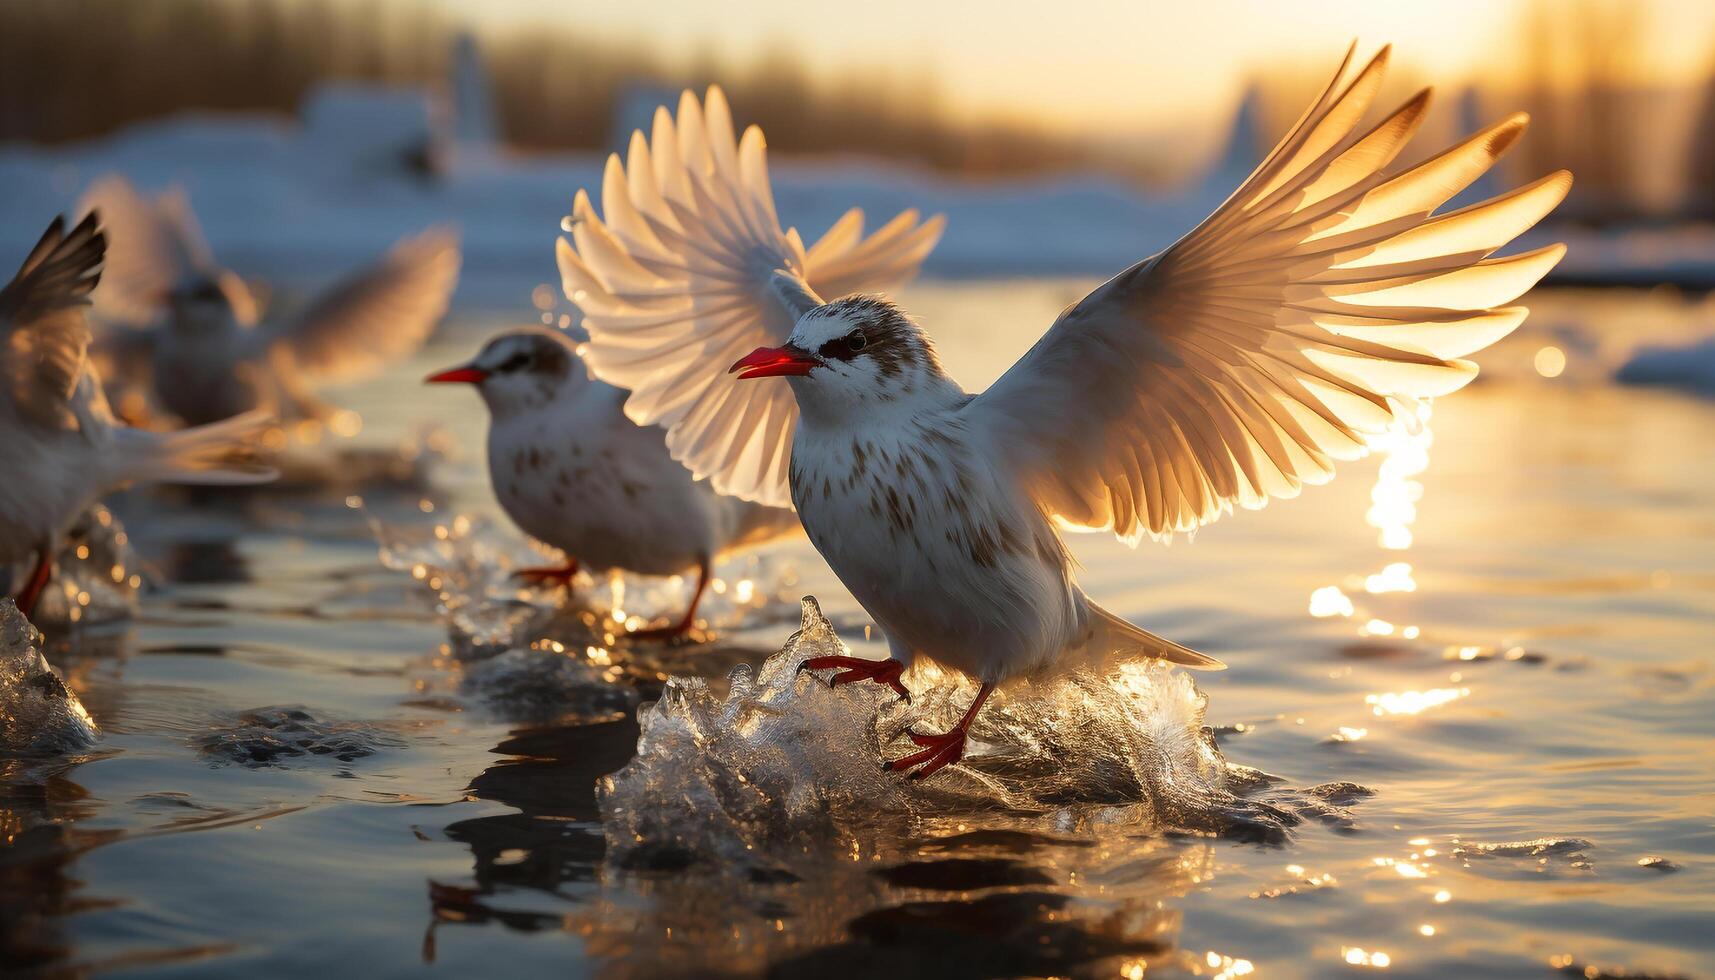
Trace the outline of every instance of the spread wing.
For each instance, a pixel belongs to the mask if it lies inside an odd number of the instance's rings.
[[[434,228],[399,242],[381,259],[331,287],[295,317],[263,331],[260,341],[289,359],[298,370],[326,382],[365,377],[418,350],[445,313],[458,278],[460,261],[459,236],[449,228]]]
[[[1565,171],[1478,204],[1438,216],[1433,211],[1481,176],[1524,130],[1525,116],[1514,116],[1399,174],[1386,168],[1415,130],[1427,105],[1427,90],[1369,129],[1356,128],[1381,80],[1387,49],[1343,85],[1351,54],[1329,87],[1237,192],[1201,225],[1165,252],[1128,269],[1067,310],[1028,354],[964,410],[1003,462],[1064,526],[1113,532],[1129,541],[1196,529],[1237,505],[1253,508],[1332,477],[1334,460],[1355,457],[1415,400],[1450,393],[1472,380],[1478,368],[1465,358],[1512,331],[1527,311],[1509,304],[1538,281],[1564,253],[1558,245],[1499,259],[1488,256],[1553,210],[1571,186]]]
[[[91,338],[86,315],[90,294],[100,279],[106,241],[93,212],[67,234],[63,219],[55,218],[12,279],[0,292],[0,336],[4,336],[4,374],[7,393],[17,414],[51,428],[77,429],[79,412],[72,402],[84,373],[85,355]]]
[[[101,288],[94,298],[95,310],[104,319],[132,326],[146,326],[159,314],[170,291],[200,277],[216,281],[227,294],[241,323],[254,324],[259,313],[257,301],[241,278],[217,265],[183,190],[173,189],[150,199],[141,195],[125,177],[115,174],[100,179],[89,187],[79,204],[79,211],[100,213],[110,244]]]
[[[558,256],[565,292],[582,311],[590,339],[583,353],[597,377],[631,391],[625,411],[636,423],[663,425],[672,455],[724,493],[777,506],[788,506],[787,469],[797,409],[787,385],[738,385],[725,372],[732,363],[758,346],[783,344],[801,312],[828,297],[897,286],[910,278],[938,240],[944,223],[908,211],[865,238],[861,210],[849,211],[808,251],[795,229],[781,229],[769,180],[763,134],[752,125],[738,141],[722,91],[711,86],[704,106],[688,91],[681,96],[677,118],[658,108],[650,138],[634,132],[625,162],[610,156],[604,175],[601,218],[581,190],[574,201],[570,241],[560,239]]]

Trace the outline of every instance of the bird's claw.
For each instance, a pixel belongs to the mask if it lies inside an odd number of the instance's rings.
[[[799,663],[797,672],[828,670],[838,671],[828,681],[830,688],[866,680],[887,685],[903,700],[910,702],[910,693],[900,679],[905,667],[899,661],[891,659],[881,660],[836,655],[809,658]]]
[[[884,761],[883,771],[900,772],[911,770],[906,778],[914,780],[925,779],[947,766],[962,761],[966,742],[966,733],[961,727],[942,734],[926,734],[907,729],[906,734],[914,744],[924,748],[920,751],[900,758]]]

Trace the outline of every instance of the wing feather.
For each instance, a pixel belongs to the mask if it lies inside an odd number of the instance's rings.
[[[808,251],[794,229],[781,228],[771,187],[763,132],[753,125],[737,136],[730,109],[719,88],[711,88],[702,102],[687,90],[673,113],[657,108],[649,136],[633,133],[624,162],[616,155],[606,163],[599,216],[584,191],[574,198],[570,240],[562,238],[556,251],[566,295],[582,310],[590,339],[583,351],[596,376],[630,391],[625,411],[635,422],[665,426],[671,454],[722,492],[767,504],[788,507],[787,472],[797,406],[785,385],[738,385],[724,372],[733,361],[757,347],[782,344],[806,305],[856,291],[889,288],[909,279],[940,237],[942,224],[908,211],[866,238],[861,210],[849,211]],[[793,288],[779,288],[775,276],[788,276]]]
[[[370,375],[419,348],[445,313],[457,281],[460,262],[458,235],[448,228],[436,228],[398,242],[383,258],[331,287],[299,315],[265,331],[258,340],[305,374],[326,381],[350,380]]]
[[[1358,128],[1383,78],[1388,52],[1385,48],[1346,83],[1351,56],[1286,137],[1217,211],[1167,251],[1128,269],[1067,310],[1023,359],[962,411],[993,452],[1065,527],[1110,531],[1128,541],[1192,530],[1239,506],[1254,508],[1332,477],[1334,460],[1353,458],[1419,399],[1447,394],[1469,382],[1478,368],[1465,358],[1517,328],[1526,310],[1511,304],[1552,268],[1565,251],[1557,245],[1500,258],[1492,254],[1541,219],[1566,196],[1572,178],[1563,171],[1483,202],[1438,216],[1434,211],[1481,177],[1524,131],[1525,117],[1517,114],[1398,174],[1385,172],[1420,125],[1430,93],[1423,91],[1366,131]]]
[[[5,381],[14,411],[38,424],[57,429],[79,428],[79,412],[73,401],[85,372],[85,359],[91,336],[86,314],[91,294],[101,277],[107,240],[93,211],[68,233],[62,218],[53,220],[11,281],[0,292],[0,336],[4,336]]]

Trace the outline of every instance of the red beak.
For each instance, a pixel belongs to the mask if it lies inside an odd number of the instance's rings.
[[[761,347],[738,361],[729,369],[729,373],[739,372],[739,380],[781,376],[807,376],[812,369],[822,365],[820,360],[791,345],[775,348]]]
[[[464,383],[479,384],[488,378],[488,372],[473,367],[458,367],[432,374],[425,378],[425,383]]]

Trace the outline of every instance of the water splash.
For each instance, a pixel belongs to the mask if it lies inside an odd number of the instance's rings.
[[[1307,816],[1349,826],[1345,806],[1369,793],[1353,783],[1259,793],[1277,779],[1226,761],[1202,723],[1206,701],[1187,674],[1150,661],[1078,670],[999,691],[972,729],[967,761],[919,784],[882,771],[878,760],[912,751],[902,733],[910,726],[943,731],[968,705],[975,686],[958,676],[921,664],[906,679],[915,696],[908,705],[874,684],[832,689],[796,668],[804,659],[847,652],[813,599],[804,599],[800,630],[756,671],[743,664],[731,671],[724,694],[700,678],[671,678],[659,701],[640,710],[637,757],[598,786],[610,863],[620,868],[676,867],[703,862],[714,868],[754,868],[760,857],[874,853],[934,822],[979,813],[1025,830],[1060,832],[1106,824],[1146,831],[1177,830],[1278,842]]]
[[[101,735],[98,728],[77,697],[49,665],[40,650],[42,636],[9,598],[0,599],[0,752],[23,754],[58,754],[90,748]]]
[[[371,526],[380,544],[380,559],[386,567],[409,574],[431,591],[438,611],[448,622],[453,655],[462,660],[481,659],[551,640],[566,648],[614,649],[638,630],[671,622],[689,602],[694,585],[693,576],[646,577],[620,573],[596,575],[580,572],[567,588],[526,586],[514,574],[524,565],[558,564],[559,554],[535,546],[482,517],[459,514],[428,527],[417,525],[394,526],[372,519]],[[786,597],[797,576],[789,564],[753,553],[722,564],[699,606],[700,635],[776,617],[790,604]]]

